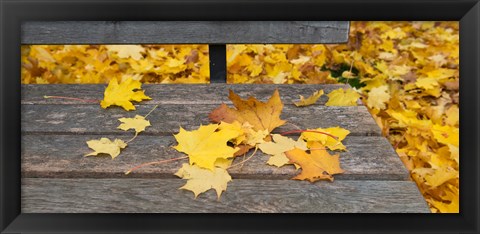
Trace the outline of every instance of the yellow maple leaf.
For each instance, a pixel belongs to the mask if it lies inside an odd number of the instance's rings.
[[[218,129],[220,130],[237,132],[238,133],[238,137],[237,137],[232,141],[235,145],[239,145],[240,144],[247,139],[245,134],[246,128],[244,128],[244,126],[237,121],[232,122],[234,123],[221,122],[219,125]]]
[[[459,120],[459,110],[458,105],[453,105],[449,107],[445,113],[446,116],[445,121],[446,124],[452,126],[458,126]]]
[[[39,62],[55,63],[56,61],[49,51],[48,52],[48,47],[42,46],[38,45],[40,46],[33,46],[32,49],[32,53],[34,53],[33,55],[39,60],[41,61]]]
[[[395,57],[396,56],[392,53],[388,52],[380,52],[378,58],[384,60],[392,61]]]
[[[456,163],[452,162],[451,153],[449,150],[448,146],[446,146],[439,148],[436,152],[436,153],[426,151],[428,150],[422,151],[426,153],[425,154],[430,156],[429,164],[430,164],[432,168],[436,168],[443,167],[451,166],[454,167]]]
[[[290,60],[290,63],[295,64],[304,64],[310,60],[312,58],[308,56],[306,56],[300,55],[302,56],[298,56],[300,57],[296,59]]]
[[[112,158],[113,159],[119,155],[121,150],[122,149],[126,147],[127,145],[123,140],[119,139],[115,139],[113,142],[107,138],[102,138],[99,140],[91,140],[86,142],[89,147],[95,151],[84,156],[94,156],[100,154],[109,154]]]
[[[434,124],[431,129],[433,133],[434,138],[440,143],[446,144],[450,144],[457,147],[459,146],[459,128],[446,125],[444,126]]]
[[[183,179],[187,180],[186,184],[179,189],[182,189],[192,191],[197,199],[199,194],[203,193],[211,189],[215,190],[217,194],[217,198],[219,199],[223,191],[226,191],[227,187],[227,183],[232,180],[231,176],[228,173],[225,168],[216,167],[212,170],[204,169],[196,165],[191,165],[184,163],[180,169],[174,174]]]
[[[246,131],[246,138],[244,142],[245,144],[253,146],[257,144],[261,144],[261,143],[265,142],[265,138],[269,135],[268,130],[260,130],[256,131],[252,129],[254,128],[248,128]]]
[[[442,213],[459,213],[459,200],[453,200],[449,203],[444,202],[435,200],[436,199],[428,199],[426,200],[430,203]]]
[[[452,69],[442,68],[438,68],[440,69],[436,69],[429,72],[427,72],[427,77],[432,78],[438,79],[439,80],[448,78],[457,76],[455,75],[457,74],[458,76],[458,69]]]
[[[252,125],[247,122],[245,122],[242,126],[243,131],[244,129],[245,134],[245,138],[243,142],[242,143],[249,145],[254,146],[257,144],[259,144],[265,142],[265,138],[269,135],[268,129],[255,131]]]
[[[257,64],[253,63],[246,65],[246,70],[250,72],[249,76],[252,77],[258,76],[263,70],[263,64],[261,63]]]
[[[139,45],[106,45],[105,47],[110,51],[116,52],[119,58],[127,58],[131,57],[135,60],[139,60],[143,57],[142,53],[145,53],[145,48]]]
[[[289,164],[289,160],[285,153],[281,153],[279,154],[275,154],[277,155],[270,156],[267,162],[268,165],[276,166],[277,167],[281,167],[287,164]]]
[[[307,180],[313,183],[318,180],[327,179],[333,182],[334,179],[332,175],[342,173],[345,171],[340,168],[339,155],[337,154],[332,156],[325,150],[323,145],[317,142],[311,145],[316,150],[311,150],[311,154],[307,154],[304,150],[298,149],[296,148],[285,153],[290,160],[289,162],[299,164],[302,170],[301,173],[292,178],[296,180]]]
[[[304,141],[300,139],[296,141],[290,138],[283,136],[279,134],[272,134],[272,136],[273,142],[266,142],[258,145],[259,149],[263,152],[267,154],[274,155],[282,153],[288,151],[292,149],[297,148],[304,150],[307,150],[307,146],[305,142]]]
[[[228,159],[220,158],[215,161],[215,167],[220,168],[227,170],[231,165],[233,161],[233,159]]]
[[[222,122],[232,123],[236,121],[243,123],[247,122],[252,125],[255,131],[266,130],[270,133],[274,129],[279,126],[283,125],[285,121],[280,119],[280,115],[282,111],[283,107],[278,90],[275,90],[273,94],[267,102],[262,102],[251,96],[246,100],[242,99],[230,89],[229,98],[235,106],[235,109],[229,107],[224,103],[209,114],[209,118],[214,122]]]
[[[432,174],[429,174],[425,175],[425,180],[427,184],[433,188],[435,188],[439,186],[452,179],[458,178],[459,174],[458,171],[455,170],[450,167],[440,167],[442,168],[435,169]]]
[[[235,131],[239,133],[243,133],[237,137],[233,142],[236,145],[244,144],[252,146],[265,142],[265,140],[264,140],[268,135],[269,134],[267,130],[262,130],[256,131],[254,130],[252,125],[247,122],[241,124],[237,121],[235,121],[232,123],[221,122],[219,126],[219,129],[224,129],[232,131]]]
[[[307,141],[307,145],[311,148],[311,144],[314,142],[319,142],[323,145],[327,147],[331,150],[346,150],[346,146],[342,142],[350,132],[350,131],[343,128],[336,126],[338,127],[324,128],[326,129],[321,128],[313,129],[307,129],[307,131],[301,133],[300,138]],[[310,131],[315,131],[327,133],[338,138],[336,140],[330,136],[323,134],[315,132],[307,132]]]
[[[456,162],[458,165],[459,161],[459,148],[453,145],[449,144],[448,145],[449,151],[451,155],[450,154],[450,158]]]
[[[267,164],[276,166],[280,167],[288,163],[289,160],[286,157],[284,153],[295,148],[304,150],[308,150],[306,143],[303,140],[299,139],[296,141],[290,138],[277,134],[272,134],[272,138],[274,142],[265,142],[258,145],[259,149],[266,154],[272,155],[267,162]]]
[[[390,99],[390,94],[386,91],[388,91],[388,87],[387,85],[383,85],[383,86],[372,88],[368,94],[367,105],[368,107],[378,109],[378,110],[385,109],[386,107],[385,103],[389,101]]]
[[[445,195],[441,196],[442,200],[449,201],[447,202],[440,201],[433,199],[429,199],[429,202],[442,213],[459,213],[459,188],[449,184],[447,185],[448,189],[444,189],[444,194]]]
[[[133,118],[121,118],[118,120],[122,122],[123,123],[119,125],[118,128],[123,130],[126,131],[130,129],[134,129],[136,133],[137,134],[143,131],[144,131],[147,126],[151,126],[150,121],[145,119],[145,117],[138,115],[137,115]]]
[[[330,98],[329,99],[325,105],[328,106],[357,106],[357,101],[360,96],[357,92],[352,89],[347,89],[345,90],[341,88],[340,88],[330,92],[330,93],[326,95]]]
[[[427,58],[434,62],[437,67],[441,67],[442,66],[448,62],[446,59],[446,57],[442,54],[437,54],[433,55]]]
[[[385,39],[387,38],[392,39],[401,39],[407,36],[407,35],[403,29],[399,27],[395,27],[396,28],[389,30],[387,30],[380,36]]]
[[[417,129],[424,133],[424,134],[428,134],[432,127],[432,123],[431,120],[421,120],[417,118],[417,113],[413,111],[406,110],[400,111],[398,112],[391,109],[390,109],[386,111],[386,112],[395,119],[399,121],[400,126],[406,127],[407,126],[411,128],[412,129]]]
[[[294,103],[297,107],[302,106],[306,106],[315,104],[318,99],[324,94],[323,90],[319,90],[315,92],[311,95],[311,96],[305,99],[301,94],[300,97],[300,101]]]
[[[160,68],[160,70],[166,73],[173,73],[175,74],[183,71],[188,68],[187,67],[187,66],[184,59],[168,59]]]
[[[187,131],[180,127],[179,133],[174,136],[178,143],[178,145],[173,147],[175,149],[188,155],[191,165],[195,164],[199,166],[213,171],[215,162],[217,159],[221,158],[225,159],[232,158],[234,154],[239,148],[234,148],[227,145],[227,142],[240,136],[243,132],[238,130],[225,127],[219,130],[219,124],[209,124],[211,125],[200,126],[197,130]]]
[[[455,170],[449,167],[441,167],[439,168],[417,168],[412,170],[412,174],[416,174],[417,175],[424,180],[427,185],[432,189],[437,187],[441,185],[450,180],[458,178],[459,174],[458,171]]]
[[[145,95],[143,90],[138,92],[138,89],[141,89],[141,82],[131,79],[133,78],[129,78],[123,82],[119,84],[116,79],[111,79],[108,86],[105,90],[104,97],[100,104],[102,108],[106,108],[112,105],[122,106],[126,111],[135,110],[135,106],[130,101],[135,101],[139,102],[143,100],[147,100],[152,99]]]
[[[415,83],[417,87],[422,88],[426,90],[434,89],[438,87],[439,85],[439,84],[436,78],[419,78],[421,79],[417,79]]]

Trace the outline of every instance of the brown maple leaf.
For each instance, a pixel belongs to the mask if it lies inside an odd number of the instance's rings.
[[[334,179],[332,175],[342,173],[345,171],[340,168],[339,155],[330,155],[322,144],[315,141],[311,146],[311,154],[307,153],[303,150],[296,148],[285,153],[289,159],[289,163],[295,163],[299,165],[302,169],[301,173],[292,178],[296,180],[307,180],[313,182],[323,179],[327,179],[333,181]]]
[[[283,107],[278,90],[275,90],[273,94],[267,102],[262,102],[251,96],[246,100],[242,99],[230,89],[229,98],[236,108],[231,108],[223,103],[209,114],[209,118],[214,122],[220,123],[221,121],[231,123],[237,121],[243,124],[247,122],[253,126],[253,129],[257,131],[262,130],[268,130],[269,133],[277,127],[282,125],[287,121],[279,119],[282,111]]]

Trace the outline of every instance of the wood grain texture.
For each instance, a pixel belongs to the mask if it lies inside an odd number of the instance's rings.
[[[223,193],[221,199],[217,200],[216,194],[211,190],[195,199],[190,191],[177,189],[186,182],[180,179],[45,179],[23,178],[22,183],[22,213],[119,213],[241,213],[415,213],[430,213],[427,205],[413,182],[405,181],[337,181],[333,183],[323,181],[315,183],[283,180],[234,180],[228,184],[227,191]]]
[[[282,85],[258,84],[237,84],[233,85],[225,84],[191,84],[187,85],[183,84],[143,84],[142,87],[147,95],[153,100],[143,101],[135,105],[156,104],[182,104],[186,105],[232,103],[228,98],[229,88],[246,100],[250,95],[264,101],[268,99],[278,87],[283,104],[291,104],[295,101],[299,101],[299,94],[307,97],[316,91],[321,89],[327,94],[336,89],[343,88],[351,88],[347,85],[340,84],[322,85],[298,85],[294,84]],[[45,99],[44,95],[55,96],[62,96],[86,99],[102,100],[107,85],[99,84],[84,84],[80,85],[70,84],[50,84],[48,85],[22,85],[21,92],[21,104],[63,104],[86,105],[96,105],[87,102],[74,101],[65,99]],[[316,105],[324,105],[328,100],[327,95],[323,95],[317,102]],[[358,104],[363,105],[360,100]]]
[[[123,150],[120,156],[112,160],[110,156],[94,157],[84,157],[83,155],[91,152],[85,142],[88,140],[106,137],[112,140],[119,136],[91,135],[86,136],[64,135],[23,135],[22,140],[22,173],[24,177],[89,178],[130,178],[134,177],[141,178],[174,178],[174,173],[181,167],[182,163],[188,163],[187,159],[172,162],[165,164],[145,167],[129,175],[123,175],[126,171],[135,166],[144,163],[186,156],[172,148],[178,142],[171,136],[150,136],[140,135]],[[348,137],[343,141],[349,151],[340,153],[341,167],[345,170],[344,174],[335,175],[335,180],[409,180],[409,174],[387,140],[382,137]],[[269,157],[258,150],[255,156],[245,163],[243,167],[237,166],[229,170],[233,178],[278,179],[289,179],[300,172],[290,165],[279,168],[265,164]],[[236,157],[234,164],[242,161],[244,157]],[[121,136],[122,140],[130,137]]]
[[[349,21],[27,21],[22,23],[21,30],[21,44],[150,44],[209,44],[216,43],[220,44],[237,43],[243,44],[254,43],[332,43],[346,43],[348,39]]]
[[[409,181],[409,175],[388,141],[384,138],[365,106],[345,107],[329,107],[324,105],[328,98],[323,95],[318,104],[302,108],[295,107],[291,102],[298,100],[298,95],[307,96],[321,88],[327,93],[345,85],[237,85],[211,84],[207,85],[144,85],[145,92],[154,99],[137,105],[137,111],[127,112],[118,107],[103,109],[96,103],[87,104],[59,99],[44,99],[43,95],[64,96],[91,99],[102,99],[105,85],[22,85],[22,212],[60,212],[172,212],[176,213],[195,212],[245,212],[249,213],[294,212],[344,213],[349,212],[429,212],[427,205],[413,182]],[[177,189],[186,183],[173,175],[185,160],[143,168],[127,176],[123,172],[142,163],[180,157],[184,155],[171,148],[176,142],[171,134],[177,133],[180,125],[188,130],[196,129],[201,124],[209,124],[208,114],[222,102],[229,104],[228,95],[229,87],[244,98],[251,95],[266,101],[277,87],[285,104],[282,117],[289,122],[275,131],[278,132],[299,129],[340,126],[352,131],[344,141],[348,151],[339,155],[344,174],[335,175],[335,182],[320,181],[312,185],[308,182],[288,180],[298,173],[292,166],[280,168],[266,165],[268,157],[260,152],[242,167],[236,167],[229,170],[234,180],[218,202],[213,191],[203,194],[195,201],[191,192]],[[84,142],[102,137],[128,139],[133,136],[132,131],[126,132],[116,129],[120,123],[117,118],[147,114],[157,103],[159,107],[148,116],[152,126],[142,133],[114,160],[109,157],[83,157],[91,151]],[[234,163],[243,160],[240,156]]]
[[[111,134],[132,135],[130,133],[117,129],[119,123],[118,118],[125,117],[133,117],[138,114],[144,117],[155,105],[138,105],[136,111],[128,112],[119,107],[104,109],[97,105],[22,105],[22,133],[49,134]],[[381,135],[381,131],[374,121],[365,106],[343,107],[313,106],[299,108],[292,105],[285,105],[281,117],[289,123],[275,129],[275,132],[280,132],[299,129],[340,126],[351,131],[351,135]],[[214,104],[194,105],[179,105],[168,104],[160,106],[148,116],[152,126],[148,128],[143,134],[152,135],[164,135],[178,132],[180,126],[188,130],[196,129],[202,124],[209,124],[208,114],[218,106]]]

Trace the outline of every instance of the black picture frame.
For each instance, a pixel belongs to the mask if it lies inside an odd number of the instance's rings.
[[[373,0],[365,1],[343,0],[275,0],[196,0],[121,0],[117,1],[103,0],[0,0],[1,29],[0,102],[0,165],[1,169],[0,188],[0,232],[5,233],[62,233],[66,232],[87,233],[113,233],[206,232],[210,233],[219,232],[316,232],[380,232],[479,233],[479,187],[479,93],[480,3],[476,0]],[[94,20],[107,21],[140,20],[410,20],[451,20],[460,21],[460,115],[460,149],[462,157],[460,164],[460,214],[276,214],[88,214],[21,214],[20,209],[20,168],[21,143],[20,72],[20,24],[26,20]]]

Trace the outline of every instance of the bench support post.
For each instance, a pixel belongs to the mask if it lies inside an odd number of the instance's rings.
[[[209,46],[210,66],[210,83],[226,83],[226,45],[224,44],[210,44]]]

